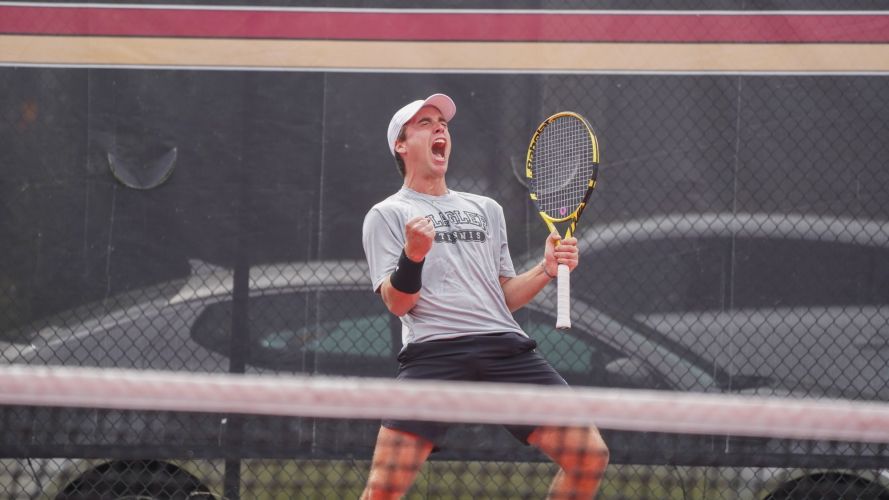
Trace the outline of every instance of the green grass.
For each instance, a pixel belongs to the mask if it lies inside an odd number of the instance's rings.
[[[599,500],[625,499],[640,500],[750,500],[762,498],[761,484],[753,479],[751,469],[744,475],[740,469],[719,468],[613,465],[607,470],[600,489]],[[431,499],[544,499],[556,467],[549,463],[429,461],[423,467],[416,481],[406,498],[410,500]],[[369,462],[364,460],[297,461],[293,460],[251,460],[242,460],[239,494],[243,500],[340,499],[357,499],[363,489],[369,469]],[[216,498],[223,500],[224,463],[217,460],[176,461],[177,465],[209,487]],[[31,497],[32,493],[16,495],[31,490],[35,485],[29,469],[20,469],[18,473],[7,465],[0,464],[0,474],[12,475],[0,480],[0,498]],[[77,462],[76,468],[54,478],[45,475],[41,480],[48,498],[90,468],[99,465],[103,460]]]
[[[425,464],[406,498],[411,500],[430,499],[540,499],[545,498],[551,480],[557,469],[550,463],[455,462],[431,461]],[[274,461],[252,460],[243,462],[241,498],[263,500],[281,500],[298,498],[319,499],[359,498],[370,467],[368,461]],[[738,500],[756,497],[752,492],[741,492],[746,484],[733,479],[734,475],[720,469],[611,465],[607,471],[600,489],[599,499],[705,500]],[[211,484],[221,484],[221,476]],[[217,493],[222,489],[212,487]]]

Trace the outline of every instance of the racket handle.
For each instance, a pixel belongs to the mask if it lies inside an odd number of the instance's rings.
[[[568,266],[564,264],[558,265],[557,282],[557,313],[556,328],[561,329],[567,329],[571,327],[570,314],[570,275]]]

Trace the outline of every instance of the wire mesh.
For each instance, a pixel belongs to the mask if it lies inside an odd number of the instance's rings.
[[[2,5],[0,148],[0,363],[188,372],[393,377],[401,344],[401,324],[372,292],[360,240],[362,215],[401,184],[382,136],[390,115],[404,103],[440,90],[457,102],[447,186],[492,197],[504,207],[511,253],[519,272],[539,262],[547,232],[530,202],[523,169],[528,140],[541,119],[563,109],[577,110],[595,123],[601,146],[599,180],[579,227],[580,265],[572,275],[572,331],[554,331],[554,290],[547,289],[515,316],[541,352],[572,386],[734,395],[775,395],[807,400],[889,401],[889,139],[889,91],[879,55],[886,12],[872,2],[799,1],[791,2],[519,2],[443,2],[439,9],[582,9],[590,16],[618,7],[627,16],[668,8],[673,23],[727,9],[730,23],[708,37],[762,33],[786,40],[780,20],[800,39],[792,70],[745,71],[731,54],[784,55],[784,42],[736,43],[731,49],[763,52],[700,53],[711,45],[691,42],[701,31],[668,32],[650,16],[650,28],[624,34],[649,38],[624,45],[624,59],[672,65],[680,54],[658,58],[660,48],[693,47],[697,69],[513,71],[507,65],[509,40],[485,63],[495,69],[464,71],[425,40],[421,70],[264,68],[254,71],[238,66],[155,67],[136,63],[24,64],[10,58],[22,35],[12,27],[23,2]],[[356,497],[368,470],[378,424],[280,418],[84,409],[63,413],[24,407],[5,412],[1,451],[0,498],[179,497],[208,494],[216,498]],[[889,452],[883,444],[719,434],[696,435],[606,430],[611,459],[600,493],[601,498],[887,498]],[[499,449],[497,459],[471,453],[437,456],[423,469],[411,496],[417,498],[495,496],[494,489],[516,498],[542,496],[555,469],[539,455],[493,430],[453,431],[452,441]],[[42,3],[47,17],[29,25],[29,48],[51,41],[71,44],[44,56],[74,55],[85,40],[116,54],[126,40],[109,36],[64,37],[51,33],[65,16]],[[864,65],[865,70],[818,70],[825,52],[840,46],[855,56],[827,61]],[[295,1],[233,6],[238,16],[309,4]],[[341,8],[404,8],[403,3],[332,1],[323,6]],[[575,32],[596,41],[610,32],[566,16]],[[544,44],[558,62],[568,48],[555,38]],[[612,45],[591,41],[602,57]],[[82,426],[76,432],[63,425],[72,418]],[[90,25],[76,23],[61,27],[76,32]],[[256,47],[240,38],[236,47]]]
[[[101,445],[119,448],[116,461],[103,463],[69,483],[56,498],[82,498],[133,495],[212,498],[220,494],[220,484],[205,484],[173,463],[138,459],[147,452],[170,459],[225,458],[224,470],[258,458],[280,457],[278,461],[257,461],[265,467],[290,468],[288,477],[258,475],[246,481],[258,489],[289,491],[288,496],[359,496],[366,483],[382,490],[393,488],[402,469],[415,471],[403,454],[419,453],[411,439],[401,435],[377,440],[373,460],[377,473],[355,473],[359,467],[367,467],[367,443],[372,439],[380,418],[445,422],[452,426],[452,435],[439,443],[436,459],[425,474],[451,476],[454,482],[430,479],[415,486],[431,496],[458,497],[468,494],[490,498],[541,497],[558,468],[532,465],[544,457],[510,445],[498,424],[531,425],[550,437],[533,441],[562,467],[560,474],[579,477],[576,487],[602,479],[602,465],[608,456],[591,425],[612,431],[638,431],[665,439],[684,439],[680,435],[726,435],[767,438],[812,450],[831,440],[835,463],[842,463],[842,455],[878,455],[889,441],[889,405],[870,402],[673,393],[658,391],[539,387],[528,385],[463,382],[408,381],[362,378],[175,373],[164,371],[11,366],[0,371],[0,411],[7,434],[3,438],[4,448],[38,449],[37,442],[61,452]],[[26,461],[7,460],[7,469],[37,461],[40,455],[26,454]],[[301,447],[301,430],[313,433],[310,448]],[[56,476],[43,477],[33,470],[26,476],[38,484]],[[706,463],[711,451],[699,447],[697,462]],[[168,439],[161,444],[153,432],[163,432]]]

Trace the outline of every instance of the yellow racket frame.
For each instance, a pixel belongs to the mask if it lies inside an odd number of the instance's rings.
[[[544,129],[556,120],[566,117],[572,117],[580,121],[585,127],[590,137],[592,146],[592,160],[598,169],[600,155],[598,141],[589,123],[584,117],[577,113],[569,111],[564,111],[553,114],[540,124],[532,136],[526,158],[526,177],[533,180],[532,162],[539,138]],[[563,237],[568,238],[575,232],[577,222],[586,205],[590,195],[596,186],[596,177],[588,180],[588,188],[582,200],[572,212],[564,217],[556,218],[552,217],[543,211],[537,211],[550,231],[557,231],[555,224],[572,220]],[[535,204],[536,209],[538,199],[536,193],[529,190],[530,197]]]

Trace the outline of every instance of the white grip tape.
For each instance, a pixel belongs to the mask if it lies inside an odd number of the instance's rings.
[[[568,266],[564,264],[558,265],[557,282],[557,316],[556,327],[560,329],[566,329],[571,327],[570,314],[570,275]]]

